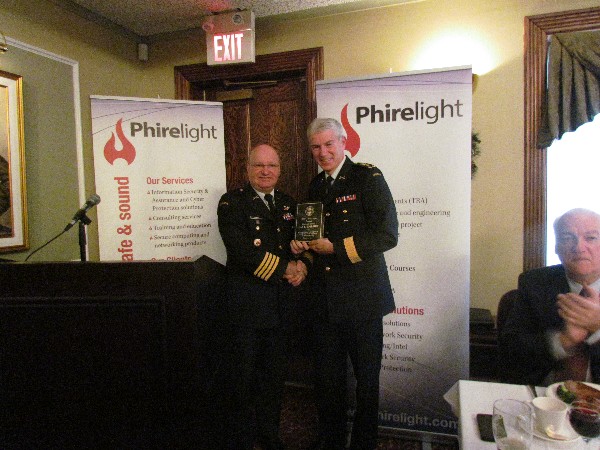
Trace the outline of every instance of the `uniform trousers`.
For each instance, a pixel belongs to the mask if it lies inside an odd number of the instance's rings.
[[[315,338],[315,350],[316,388],[319,417],[319,439],[325,444],[324,448],[335,450],[345,448],[347,431],[348,394],[347,389],[347,360],[349,355],[356,381],[356,410],[352,428],[351,449],[372,450],[377,447],[379,392],[379,376],[381,364],[383,341],[383,326],[381,317],[373,320],[339,323],[334,324],[323,321],[317,321],[314,326]]]
[[[233,390],[233,404],[230,411],[229,443],[228,448],[232,450],[252,450],[256,437],[263,442],[277,442],[278,438],[281,408],[287,364],[286,346],[286,334],[283,327],[260,329],[240,327],[232,330],[232,343],[230,374]]]

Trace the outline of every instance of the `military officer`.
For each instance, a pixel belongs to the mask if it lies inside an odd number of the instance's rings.
[[[372,165],[355,163],[345,156],[346,132],[336,119],[317,118],[309,125],[307,134],[313,157],[323,170],[310,184],[309,197],[311,201],[321,201],[324,206],[324,237],[310,242],[292,241],[291,246],[294,254],[308,250],[315,255],[312,265],[311,293],[316,309],[314,323],[316,350],[315,364],[320,436],[314,448],[333,450],[345,448],[347,413],[347,359],[349,355],[356,380],[356,410],[351,438],[351,449],[374,450],[377,445],[379,393],[379,378],[383,340],[383,316],[394,309],[394,300],[383,253],[397,245],[398,223],[392,195],[380,170]]]
[[[281,405],[286,365],[286,320],[290,307],[287,296],[291,287],[299,285],[307,274],[305,263],[296,260],[290,249],[290,242],[294,234],[295,213],[296,203],[293,198],[275,189],[280,173],[279,153],[272,147],[263,143],[251,149],[247,166],[248,186],[225,193],[220,200],[218,210],[218,225],[227,253],[227,309],[232,328],[231,376],[234,402],[230,410],[231,424],[229,435],[229,449],[252,449],[256,439],[264,450],[283,448],[278,436]]]

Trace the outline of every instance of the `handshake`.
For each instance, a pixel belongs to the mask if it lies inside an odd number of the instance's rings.
[[[304,280],[306,278],[308,271],[306,266],[303,261],[297,260],[297,261],[289,261],[285,272],[283,278],[287,280],[289,283],[295,287],[299,286]]]

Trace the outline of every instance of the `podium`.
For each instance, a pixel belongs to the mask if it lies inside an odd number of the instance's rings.
[[[210,416],[218,407],[214,381],[221,362],[223,306],[224,267],[206,256],[192,262],[103,262],[7,263],[0,266],[0,448],[151,448],[204,447],[218,427]]]

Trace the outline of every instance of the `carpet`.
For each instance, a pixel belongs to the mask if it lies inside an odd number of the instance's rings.
[[[317,412],[315,404],[313,390],[310,385],[305,385],[288,383],[286,387],[281,420],[281,437],[283,442],[288,450],[305,450],[317,439]],[[396,437],[380,437],[378,443],[377,450],[422,450],[426,449],[437,450],[458,450],[458,441],[440,443],[433,442],[424,444],[421,440]],[[254,450],[261,450],[258,446]]]

